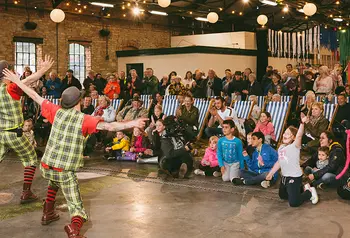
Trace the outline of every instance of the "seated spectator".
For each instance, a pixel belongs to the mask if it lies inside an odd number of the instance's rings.
[[[203,72],[202,72],[199,70],[197,70],[195,74],[194,83],[193,81],[191,90],[192,94],[195,98],[206,98],[206,93],[204,88],[204,84],[201,82],[205,81],[203,79]]]
[[[332,93],[333,89],[333,80],[331,76],[329,74],[329,70],[327,66],[323,66],[319,67],[319,73],[320,73],[319,77],[317,77],[314,83],[313,90],[314,90],[316,94],[324,94],[328,95],[328,94]]]
[[[329,123],[329,121],[324,117],[323,113],[324,109],[323,107],[323,103],[319,102],[317,102],[312,105],[311,114],[310,116],[306,116],[302,113],[301,114],[301,118],[306,117],[305,124],[305,131],[303,137],[303,144],[306,144],[306,150],[310,150],[312,152],[316,151],[316,149],[319,145],[319,142],[320,136],[322,132],[327,130]]]
[[[271,102],[281,102],[281,95],[279,94],[274,94],[271,99]]]
[[[93,83],[96,87],[96,89],[98,93],[98,95],[103,95],[103,92],[106,86],[107,82],[107,80],[103,78],[101,74],[97,72],[96,77]]]
[[[164,120],[165,118],[164,112],[163,114],[162,111],[162,106],[158,105],[157,104],[154,108],[154,113],[150,115],[150,124],[147,129],[146,127],[145,133],[146,132],[150,140],[153,140],[151,139],[152,135],[152,130],[153,132],[156,128],[156,122],[160,119]]]
[[[217,147],[218,139],[220,139],[216,136],[213,136],[209,138],[209,146],[205,151],[204,157],[203,157],[199,166],[199,169],[194,170],[194,174],[198,175],[220,177],[221,175],[220,168],[218,163],[217,152]]]
[[[279,85],[277,85],[276,88],[276,94],[280,95],[281,96],[285,96],[289,95],[287,94],[283,91],[283,88],[281,84]]]
[[[176,112],[176,117],[182,122],[192,127],[195,127],[197,132],[199,125],[199,112],[198,108],[193,105],[194,103],[193,97],[190,95],[186,94],[184,98],[184,103],[182,106],[180,103],[180,105]]]
[[[288,78],[295,78],[297,77],[299,73],[295,70],[294,70],[292,65],[291,64],[287,64],[286,66],[286,70],[288,70],[282,74],[282,78],[281,76],[283,82],[286,82]]]
[[[208,138],[215,135],[221,135],[222,133],[222,125],[223,121],[228,120],[232,120],[234,121],[237,128],[236,134],[237,133],[241,133],[239,134],[245,135],[244,126],[241,125],[237,116],[237,115],[236,111],[232,108],[225,105],[225,100],[221,97],[216,97],[215,100],[214,107],[209,110],[211,117],[208,123],[208,127],[205,130],[205,134],[206,134]],[[238,134],[235,135],[238,136]]]
[[[247,135],[247,146],[245,148],[246,153],[247,151],[248,156],[252,157],[253,152],[255,151],[255,147],[253,147],[252,142],[252,138],[253,132],[249,132]]]
[[[231,83],[232,77],[232,73],[230,69],[226,69],[225,72],[225,77],[222,78],[222,87],[224,88],[226,84],[228,87],[229,80]]]
[[[94,85],[95,77],[95,72],[91,70],[89,72],[88,70],[88,75],[86,79],[84,79],[83,84],[85,90],[87,91],[90,87],[90,85]]]
[[[158,86],[159,82],[157,77],[154,74],[154,72],[152,68],[147,68],[145,72],[146,72],[144,79],[142,80],[143,86],[144,84],[143,90],[143,94],[150,95],[151,95],[155,94],[158,90]]]
[[[93,105],[92,104],[92,98],[90,96],[86,96],[84,99],[82,107],[82,112],[85,114],[91,115],[94,111],[95,109]]]
[[[335,176],[339,174],[344,168],[346,159],[343,147],[337,142],[335,141],[335,137],[330,131],[325,131],[321,133],[319,142],[321,147],[328,147],[329,149],[328,165],[319,170],[312,173],[307,176],[316,185],[320,188],[325,188],[325,183],[327,183],[329,187],[337,186],[339,181],[335,180]],[[318,160],[318,152],[316,152],[309,161],[307,161],[303,166],[309,166],[312,168],[316,167],[316,164]]]
[[[256,81],[256,75],[251,73],[248,77],[249,81],[247,89],[242,91],[245,94],[251,96],[249,95],[263,96],[263,91],[261,86],[259,82]]]
[[[140,97],[140,93],[136,92],[133,94],[133,97],[125,103],[125,108],[127,106],[131,106],[134,98],[138,97],[139,99]]]
[[[132,97],[132,96],[135,92],[140,93],[141,93],[143,89],[142,80],[139,78],[135,69],[131,69],[130,72],[131,77],[127,84],[127,91],[126,98],[128,99]]]
[[[149,110],[149,115],[155,114],[154,113],[154,109],[156,105],[162,106],[163,104],[163,97],[159,92],[152,96],[152,99],[153,97],[152,103]]]
[[[117,121],[119,122],[126,121],[130,121],[140,117],[144,118],[148,118],[148,110],[142,107],[143,102],[141,101],[139,97],[134,97],[132,101],[132,104],[133,105],[124,107],[117,115]]]
[[[159,84],[159,91],[160,95],[164,96],[166,91],[166,90],[170,84],[170,83],[169,79],[167,75],[164,75],[161,80]]]
[[[342,78],[342,72],[343,72],[342,68],[339,64],[335,64],[334,67],[334,68],[330,74],[331,78],[332,76],[333,82],[333,92],[337,87],[341,86],[344,86]]]
[[[316,101],[316,96],[314,92],[312,91],[308,91],[305,96],[306,96],[306,100],[305,100],[304,104],[300,105],[297,110],[298,116],[299,120],[300,118],[300,114],[301,112],[305,114],[306,116],[311,110],[312,106]]]
[[[265,101],[267,103],[272,101],[273,94],[274,96],[273,90],[268,90],[267,95]]]
[[[207,98],[221,95],[222,88],[222,84],[221,79],[217,76],[215,71],[213,69],[209,69],[207,78],[201,81],[201,87],[203,91],[204,89],[205,94],[201,95]]]
[[[154,134],[154,139],[156,147],[160,148],[159,163],[160,169],[173,176],[181,178],[187,177],[190,175],[193,168],[193,159],[190,152],[190,149],[185,142],[185,139],[175,131],[173,131],[175,124],[174,117],[167,117],[164,121],[159,119],[156,123],[156,131]]]
[[[179,76],[174,76],[170,85],[168,91],[169,91],[169,95],[178,95],[183,94],[186,90],[185,86],[181,83],[181,77]]]
[[[241,71],[236,71],[234,75],[234,77],[229,86],[229,90],[228,91],[229,95],[235,94],[234,95],[232,99],[233,100],[245,100],[246,94],[241,93],[246,90],[247,90],[248,84],[248,82],[242,79],[242,75]]]
[[[117,131],[116,133],[116,137],[114,138],[112,143],[110,144],[105,148],[106,152],[108,152],[108,155],[104,156],[109,160],[116,160],[123,156],[128,150],[129,152],[130,142],[129,138],[125,135],[123,131]]]
[[[189,90],[191,90],[193,82],[194,82],[193,76],[191,71],[187,71],[185,76],[181,81],[181,83],[186,87],[184,88],[188,91]]]
[[[267,188],[270,186],[270,182],[274,183],[277,179],[278,175],[277,171],[273,176],[272,181],[266,181],[265,179],[267,175],[277,161],[278,157],[277,151],[269,145],[265,143],[265,135],[261,132],[253,132],[251,140],[252,146],[256,148],[250,157],[246,151],[242,152],[245,157],[245,161],[247,162],[248,170],[241,170],[241,175],[242,179],[241,180],[242,184],[248,185],[252,185],[261,184],[262,187]]]
[[[305,90],[308,91],[313,90],[314,80],[314,73],[311,71],[306,71],[304,74],[306,78],[305,81]]]
[[[234,136],[235,132],[235,123],[231,120],[224,120],[222,124],[223,124],[223,131],[224,137],[222,137],[218,140],[217,151],[218,162],[221,172],[223,181],[226,182],[228,181],[238,185],[240,181],[240,169],[244,168],[243,145],[241,140]]]
[[[117,80],[116,76],[112,75],[108,77],[108,82],[104,90],[104,94],[110,99],[112,99],[114,98],[114,94],[117,94],[119,97],[120,91],[120,86]]]
[[[55,71],[51,71],[49,75],[49,79],[46,81],[45,86],[47,89],[48,96],[49,95],[54,97],[55,98],[60,98],[61,96],[61,85],[62,85],[61,81],[58,77],[56,72]]]
[[[124,156],[129,157],[130,160],[136,160],[139,158],[145,158],[153,155],[153,151],[150,148],[150,144],[148,138],[144,132],[144,131],[139,128],[135,127],[133,130],[133,134],[130,145],[130,149],[128,153],[127,151]]]
[[[47,94],[47,89],[44,85],[44,87],[42,87],[40,91],[40,95],[44,98],[50,95]]]
[[[327,146],[323,146],[318,148],[318,159],[316,163],[316,167],[312,168],[313,167],[307,166],[304,170],[304,174],[307,176],[316,172],[325,167],[329,164],[329,149]],[[329,175],[331,176],[327,176],[323,179],[324,178],[319,179],[319,181],[313,181],[313,186],[315,187],[320,184],[322,183],[326,184],[329,183],[329,178],[333,177],[334,180],[335,175]]]
[[[332,127],[333,133],[335,134],[336,138],[340,140],[341,144],[345,145],[346,140],[346,136],[345,129],[348,128],[347,124],[349,124],[350,120],[350,106],[348,102],[347,104],[347,99],[345,95],[346,94],[340,94],[337,96],[338,102],[338,107]]]
[[[263,92],[267,92],[268,91],[267,87],[272,83],[273,67],[271,66],[267,66],[265,75],[263,77],[261,83],[262,88]],[[267,93],[263,94],[266,95],[266,94]]]
[[[265,137],[264,140],[267,144],[271,144],[272,142],[276,141],[276,138],[274,126],[271,121],[271,114],[268,112],[261,112],[259,120],[253,132],[261,132],[263,133]]]
[[[272,83],[269,84],[266,89],[266,94],[269,90],[273,90],[272,91],[275,95],[277,91],[277,87],[279,84],[282,88],[282,90],[283,94],[288,95],[288,93],[284,85],[284,84],[281,83],[281,76],[278,74],[274,73],[272,76]]]
[[[242,79],[245,81],[248,81],[249,79],[249,75],[253,73],[251,69],[252,68],[246,68],[243,73],[242,75]]]
[[[258,105],[258,99],[256,95],[250,95],[249,97],[249,101],[252,101],[254,104],[253,109],[251,115],[251,119],[254,121],[255,125],[258,121],[260,117],[261,112],[261,108]]]
[[[99,95],[97,90],[92,90],[94,91],[91,91],[90,95],[93,101],[94,100],[98,100],[99,99]]]
[[[349,97],[350,95],[350,86],[348,83],[345,87],[346,96]]]
[[[77,87],[80,91],[82,88],[82,86],[79,80],[73,76],[73,70],[69,69],[66,73],[66,77],[62,80],[61,91],[62,92],[66,89],[73,86]]]
[[[107,122],[111,122],[115,121],[116,113],[116,112],[112,106],[110,104],[110,99],[107,97],[103,95],[104,96],[100,96],[98,102],[99,102],[93,113],[91,114],[92,116],[100,118],[100,120]]]

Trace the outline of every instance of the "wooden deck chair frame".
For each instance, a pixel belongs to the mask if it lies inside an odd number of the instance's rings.
[[[332,128],[332,126],[335,120],[335,117],[339,107],[338,103],[335,107],[331,120],[329,122],[328,130],[331,130]]]
[[[199,140],[203,134],[205,126],[207,126],[209,116],[210,112],[209,112],[212,107],[213,103],[214,103],[215,99],[211,99],[206,113],[201,127],[199,130],[199,132],[197,136],[197,140]]]
[[[291,101],[288,102],[287,112],[285,118],[284,118],[281,130],[281,132],[278,139],[277,144],[277,149],[280,145],[283,137],[283,133],[286,128],[285,129],[287,121],[287,120],[289,116],[291,107]],[[265,103],[264,110],[261,111],[263,112],[267,111],[266,110],[267,103]]]

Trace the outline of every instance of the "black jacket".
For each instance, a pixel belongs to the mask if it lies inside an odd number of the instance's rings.
[[[66,76],[62,81],[62,92],[66,89],[70,87],[74,86],[78,88],[80,91],[82,88],[82,86],[79,80],[73,76],[72,75],[72,79],[70,84],[68,84],[68,79]]]
[[[337,143],[332,143],[330,147],[329,164],[325,167],[324,168],[319,170],[314,173],[313,174],[316,180],[321,178],[324,174],[329,173],[331,173],[337,175],[341,172],[345,165],[346,157],[345,159],[344,151],[341,145]]]
[[[221,95],[222,87],[222,83],[221,79],[216,77],[215,79],[214,77],[214,83],[210,86],[213,91],[215,96],[219,96]],[[208,87],[208,83],[209,79],[207,78],[203,80],[202,79],[201,85],[201,89],[204,91],[202,96],[207,97],[207,90],[209,86]]]
[[[350,121],[350,104],[346,103],[346,104],[341,106],[339,105],[337,113],[335,117],[334,124],[333,123],[333,128],[338,127],[342,127],[341,123],[343,120],[347,120]]]
[[[252,85],[249,83],[247,88],[248,92],[248,96],[249,95],[263,96],[263,91],[261,86],[259,82],[255,81]]]

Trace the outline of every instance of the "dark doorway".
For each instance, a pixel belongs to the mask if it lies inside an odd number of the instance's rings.
[[[130,73],[128,72],[132,69],[135,69],[139,78],[142,79],[143,79],[144,73],[144,67],[143,63],[138,63],[134,64],[126,64],[126,72],[128,76],[129,77],[130,77]]]

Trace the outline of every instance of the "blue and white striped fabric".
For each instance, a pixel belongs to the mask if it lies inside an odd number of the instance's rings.
[[[198,130],[200,130],[204,124],[204,121],[210,105],[210,100],[196,99],[194,101],[194,106],[198,108],[199,112],[199,126]]]
[[[266,111],[270,113],[271,115],[272,122],[274,126],[276,137],[276,141],[279,141],[280,136],[281,136],[284,124],[284,122],[288,112],[288,107],[290,102],[269,102],[266,106]]]
[[[335,96],[334,95],[332,103],[337,104],[338,104],[338,98]],[[347,97],[347,101],[349,104],[350,98],[350,97]]]
[[[118,114],[118,112],[119,111],[121,104],[122,106],[123,100],[124,99],[114,99],[112,100],[111,101],[111,105],[115,110]]]
[[[324,115],[326,119],[328,119],[329,122],[331,122],[334,116],[334,113],[337,105],[335,104],[324,104]]]
[[[149,100],[142,100],[143,102],[143,107],[148,110],[149,110],[152,103],[152,99],[147,99]]]
[[[151,99],[152,95],[141,95],[140,97],[142,101],[146,102],[147,101]]]
[[[257,96],[258,104],[259,107],[262,108],[263,108],[265,100],[265,96]]]
[[[52,98],[54,99],[51,99],[51,102],[56,105],[60,105],[60,99],[56,98]]]
[[[306,100],[306,96],[303,96],[300,101],[300,105],[303,105],[304,104]],[[317,102],[321,102],[324,96],[316,96],[316,100]]]
[[[98,103],[98,99],[92,99],[92,104],[94,107],[95,109],[97,107]]]
[[[165,98],[163,101],[163,113],[167,116],[171,116],[171,115],[175,116],[176,114],[176,109],[178,108],[179,104],[179,103],[177,99],[173,99]]]
[[[233,107],[237,113],[237,115],[239,118],[248,119],[248,118],[250,115],[249,114],[253,105],[253,102],[251,101],[236,101],[233,106]]]
[[[49,100],[50,102],[53,98],[53,96],[52,95],[45,95],[47,96],[43,96],[43,98]]]
[[[291,100],[291,96],[281,96],[281,102],[289,102]]]
[[[164,95],[164,99],[176,99],[176,96],[178,95]]]

